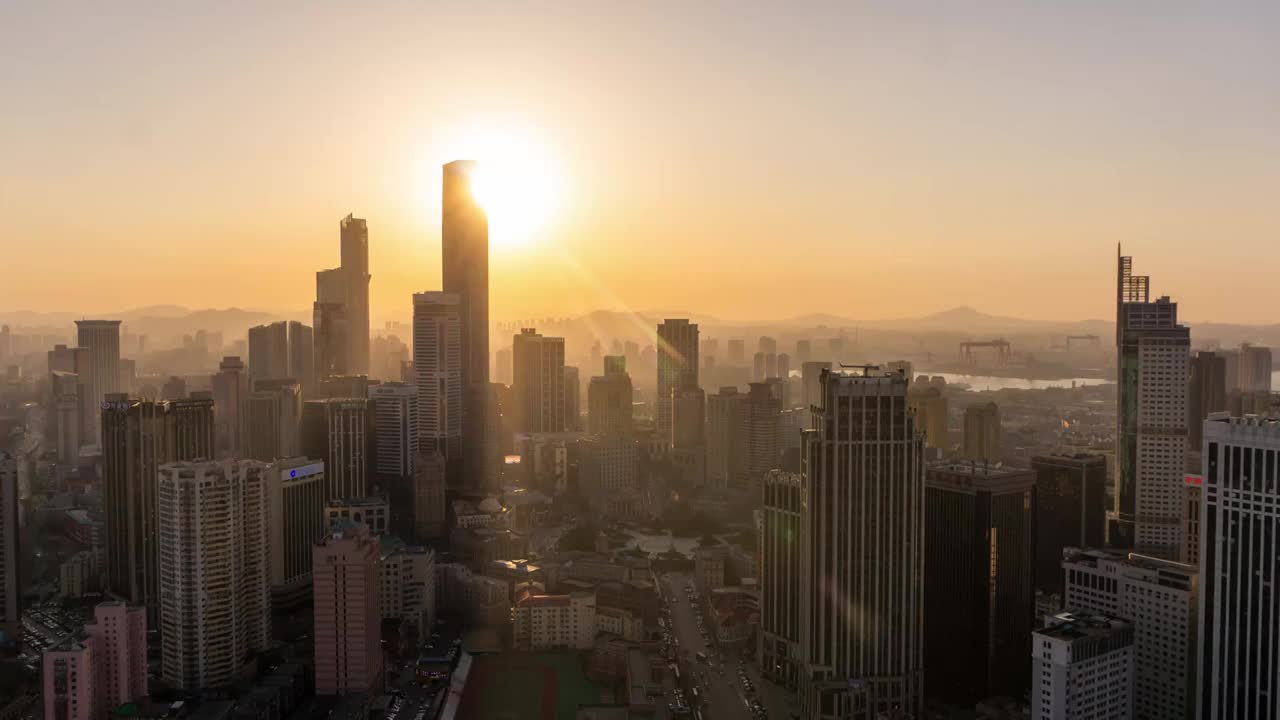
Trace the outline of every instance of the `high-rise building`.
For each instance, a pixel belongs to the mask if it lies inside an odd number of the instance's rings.
[[[806,339],[797,340],[795,347],[795,354],[797,362],[802,366],[811,360],[811,341]]]
[[[1133,717],[1133,692],[1135,664],[1133,627],[1125,621],[1097,614],[1065,612],[1053,617],[1049,625],[1033,633],[1031,651],[1033,680],[1031,716],[1032,720],[1058,720],[1068,718],[1093,718],[1097,720],[1128,720]]]
[[[82,445],[83,418],[79,379],[75,374],[56,371],[50,375],[53,381],[54,397],[53,409],[54,413],[56,438],[55,446],[59,463],[69,466],[77,464],[79,460],[79,450]]]
[[[737,483],[740,489],[753,493],[757,493],[765,474],[770,470],[778,468],[780,456],[779,443],[781,416],[781,401],[774,395],[768,382],[750,383],[748,392],[740,403],[742,470]]]
[[[1190,361],[1190,384],[1188,396],[1188,452],[1198,457],[1203,445],[1203,422],[1210,414],[1227,410],[1228,387],[1226,385],[1226,358],[1221,354],[1209,351],[1198,351]]]
[[[10,453],[0,449],[0,639],[10,642],[21,642],[21,592],[19,540],[20,536],[19,522],[20,518],[17,461]]]
[[[667,319],[657,326],[657,380],[655,425],[659,438],[670,438],[672,422],[672,394],[675,389],[687,387],[699,387],[699,329],[697,324],[691,323],[686,319]]]
[[[669,439],[670,459],[675,470],[686,485],[700,487],[706,482],[705,436],[706,428],[706,410],[705,393],[701,388],[694,386],[674,389],[672,397],[672,431]]]
[[[340,221],[340,253],[341,269],[344,280],[345,300],[344,304],[347,327],[347,373],[368,375],[370,348],[369,293],[370,279],[368,253],[368,231],[366,221],[349,214]]]
[[[102,704],[98,687],[98,661],[94,639],[81,633],[75,633],[59,640],[42,652],[43,701],[44,717],[60,720],[94,720],[102,716]]]
[[[321,381],[331,376],[341,376],[349,374],[349,332],[346,303],[346,278],[340,268],[335,268],[316,272],[316,299],[313,305],[313,356],[315,381]]]
[[[1238,377],[1238,389],[1246,393],[1270,393],[1272,389],[1272,383],[1273,361],[1271,347],[1257,346],[1246,343],[1240,347]]]
[[[94,641],[97,689],[103,711],[108,711],[128,703],[137,702],[148,696],[147,638],[147,622],[145,609],[138,607],[130,607],[119,601],[105,601],[94,608],[95,622],[86,626],[85,631]]]
[[[515,427],[518,432],[543,433],[563,432],[565,415],[564,366],[564,338],[544,337],[531,328],[526,328],[513,338],[514,374],[513,386]]]
[[[472,487],[479,487],[490,481],[487,474],[494,441],[488,437],[490,422],[486,415],[489,405],[485,392],[489,382],[489,236],[487,215],[471,190],[472,175],[476,168],[476,162],[459,160],[443,165],[441,240],[443,291],[457,296],[460,323],[463,442],[463,471],[466,483]]]
[[[707,397],[706,412],[707,421],[706,440],[706,481],[713,489],[724,490],[742,481],[744,473],[743,447],[745,443],[742,414],[743,394],[739,393],[736,386],[720,387],[719,392]]]
[[[760,591],[760,665],[762,674],[771,681],[792,690],[797,689],[800,670],[799,639],[800,599],[796,592],[800,577],[800,547],[801,477],[797,474],[774,470],[767,473],[764,479],[762,509],[758,551]]]
[[[269,558],[272,605],[278,609],[294,608],[304,601],[311,588],[312,545],[325,535],[327,528],[324,516],[328,499],[323,462],[299,457],[278,460],[267,467],[265,477],[269,514],[270,550]]]
[[[510,385],[512,381],[512,368],[513,360],[512,351],[510,347],[497,350],[495,354],[494,369],[494,380],[499,383],[505,385]]]
[[[222,687],[236,679],[252,656],[267,649],[271,642],[271,588],[270,584],[268,514],[265,480],[268,465],[253,460],[167,463],[158,469],[158,512],[163,521],[159,534],[160,604],[163,678],[170,687],[186,690]]]
[[[929,466],[925,479],[924,648],[925,686],[928,696],[968,707],[995,695],[1017,697],[1025,694],[1029,683],[1027,658],[1034,621],[1034,529],[1035,475],[1030,471],[964,463]]]
[[[1062,565],[1066,586],[1065,607],[1121,618],[1133,625],[1136,674],[1134,717],[1143,720],[1195,717],[1195,701],[1199,588],[1197,567],[1138,555],[1094,550],[1065,550]]]
[[[632,520],[646,516],[646,501],[642,493],[640,473],[640,448],[637,440],[617,435],[595,437],[581,442],[578,451],[578,481],[580,494],[586,498],[592,510],[598,517]]]
[[[1168,559],[1178,558],[1182,542],[1181,481],[1185,472],[1188,434],[1188,389],[1190,330],[1177,322],[1177,305],[1166,296],[1152,302],[1149,289],[1150,277],[1132,275],[1132,258],[1118,255],[1117,276],[1118,427],[1116,438],[1116,519],[1109,537],[1111,546],[1136,549],[1141,553]]]
[[[767,379],[765,354],[762,352],[756,352],[753,356],[752,372],[751,379],[752,382],[760,382]]]
[[[937,387],[917,384],[912,386],[909,402],[911,412],[915,415],[917,425],[925,435],[926,446],[930,449],[947,449],[949,445],[948,428],[948,401],[946,395]]]
[[[211,380],[214,403],[215,437],[215,452],[219,458],[243,457],[249,407],[250,380],[244,364],[238,356],[223,357],[218,372]]]
[[[290,377],[288,323],[282,321],[274,323],[252,327],[248,331],[249,373],[255,390],[259,380],[277,380]]]
[[[1063,579],[1060,565],[1064,547],[1103,547],[1106,542],[1106,500],[1107,460],[1103,455],[1076,454],[1039,456],[1032,457],[1031,464],[1036,476],[1036,556],[1034,577],[1037,589],[1047,594],[1062,593]]]
[[[304,392],[309,392],[315,380],[314,341],[314,331],[312,327],[297,321],[289,321],[287,333],[289,346],[289,376],[297,380]]]
[[[993,401],[968,406],[965,410],[964,419],[963,450],[962,456],[969,461],[993,464],[998,464],[1001,460],[1001,431],[999,409]]]
[[[418,454],[419,440],[419,405],[416,386],[397,382],[391,382],[369,387],[370,412],[373,420],[373,468],[387,488],[388,483],[394,484],[396,479],[411,477],[413,459]]]
[[[1197,646],[1201,663],[1198,674],[1197,717],[1203,720],[1225,720],[1229,718],[1280,718],[1280,677],[1273,662],[1280,652],[1280,633],[1275,620],[1280,613],[1280,598],[1273,585],[1280,572],[1280,482],[1280,418],[1231,418],[1219,413],[1206,421],[1201,534],[1201,580],[1199,606],[1201,615]]]
[[[93,425],[85,429],[84,436],[98,441],[101,437],[100,418],[96,411],[104,401],[107,395],[119,392],[120,378],[120,321],[116,320],[77,320],[78,347],[89,350],[90,365],[86,384],[88,392],[85,402],[94,412],[87,417]]]
[[[870,720],[896,713],[909,716],[921,713],[923,688],[922,642],[924,537],[924,445],[913,416],[907,410],[908,380],[899,373],[885,374],[866,369],[862,375],[823,372],[821,404],[815,407],[816,429],[805,432],[801,445],[802,503],[800,515],[800,654],[804,664],[800,682],[800,704],[804,717]]]
[[[745,361],[745,340],[738,338],[728,339],[727,346],[727,360],[730,365],[737,366],[742,366]]]
[[[631,434],[633,427],[632,415],[633,393],[631,378],[626,371],[625,358],[621,356],[604,356],[604,375],[593,377],[588,386],[588,433],[595,435],[604,434]]]
[[[101,397],[94,398],[92,384],[92,353],[87,347],[69,347],[59,344],[47,353],[53,396],[59,419],[59,437],[66,436],[69,442],[73,437],[79,445],[93,444],[98,441],[98,428]],[[64,415],[70,408],[73,398],[78,418],[74,425]],[[68,374],[59,381],[54,375],[59,372]],[[68,462],[59,452],[60,462]]]
[[[822,396],[821,383],[821,375],[823,371],[828,371],[832,369],[832,363],[828,361],[805,361],[801,367],[801,379],[803,395],[803,406],[807,408],[820,404]]]
[[[104,495],[108,587],[115,595],[147,608],[149,625],[165,632],[157,617],[160,607],[159,531],[167,519],[157,515],[156,479],[161,465],[171,462],[213,457],[215,430],[213,397],[201,397],[172,401],[132,400],[122,393],[107,396],[102,412]]]
[[[1201,535],[1201,507],[1203,495],[1203,480],[1200,473],[1186,475],[1184,479],[1184,547],[1179,561],[1199,567],[1200,563]]]
[[[381,560],[383,568],[381,591],[381,607],[383,619],[393,619],[402,621],[415,630],[420,638],[429,636],[435,624],[436,602],[436,554],[433,549],[419,545],[409,545],[396,538],[382,538],[381,543]]]
[[[332,398],[328,399],[306,401],[303,407],[301,427],[301,455],[324,462],[327,485],[327,498],[353,498],[367,496],[368,420],[368,401],[364,398]]]
[[[248,410],[245,420],[247,431],[244,438],[243,453],[246,458],[267,462],[277,459],[297,456],[301,451],[302,394],[300,385],[287,379],[278,381],[265,381],[257,383],[258,389],[250,393],[248,400]]]
[[[344,520],[322,540],[313,546],[313,597],[315,628],[315,694],[322,696],[361,693],[371,694],[381,689],[383,673],[381,638],[382,611],[381,606],[382,566],[378,540],[362,525]]]
[[[422,450],[415,461],[413,471],[413,537],[419,541],[438,539],[447,535],[446,480],[446,459],[439,453]]]
[[[581,417],[580,394],[581,389],[579,368],[574,366],[564,366],[564,376],[565,414],[564,427],[566,431],[574,432],[579,430]]]

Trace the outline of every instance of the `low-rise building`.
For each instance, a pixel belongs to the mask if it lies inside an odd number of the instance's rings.
[[[390,529],[390,509],[388,499],[380,496],[367,496],[369,497],[331,499],[327,502],[325,513],[327,527],[331,529],[340,518],[364,525],[375,536],[385,535]]]
[[[596,598],[593,593],[576,592],[564,595],[541,595],[527,594],[517,600],[512,609],[512,635],[514,648],[518,650],[563,649],[587,650],[592,648],[596,633]]]

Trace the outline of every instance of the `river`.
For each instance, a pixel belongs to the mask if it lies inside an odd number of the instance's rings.
[[[952,373],[943,372],[939,373],[919,370],[916,375],[942,376],[948,384],[962,383],[968,385],[975,391],[1014,389],[1032,390],[1037,389],[1060,388],[1079,387],[1107,384],[1113,381],[1100,378],[1081,378],[1035,379]]]

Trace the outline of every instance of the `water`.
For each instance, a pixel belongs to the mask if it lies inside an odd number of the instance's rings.
[[[948,384],[964,383],[975,391],[1015,389],[1027,390],[1057,388],[1070,388],[1074,382],[1076,387],[1106,384],[1111,381],[1099,378],[1081,378],[1035,379],[951,373],[934,373],[922,370],[915,373],[943,377]]]

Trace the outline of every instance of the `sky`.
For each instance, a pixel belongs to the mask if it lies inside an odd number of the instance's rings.
[[[338,221],[349,212],[369,221],[373,321],[410,315],[411,293],[439,288],[439,165],[469,150],[469,138],[499,135],[536,149],[555,197],[547,222],[517,247],[496,242],[490,264],[494,321],[613,309],[680,309],[730,319],[778,319],[819,311],[866,319],[920,315],[959,305],[1039,320],[1113,316],[1116,243],[1190,321],[1278,322],[1273,282],[1280,259],[1280,81],[1280,6],[1273,3],[1079,2],[561,2],[8,2],[0,4],[0,213],[0,308],[100,312],[152,304],[297,310],[311,306],[315,270],[338,265]]]

